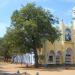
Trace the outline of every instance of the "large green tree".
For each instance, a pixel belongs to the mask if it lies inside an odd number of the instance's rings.
[[[59,38],[60,34],[58,30],[54,27],[52,25],[58,21],[54,18],[54,17],[50,12],[46,10],[41,7],[36,6],[34,3],[29,3],[25,6],[24,6],[19,10],[15,10],[12,15],[11,20],[11,26],[9,31],[7,32],[11,31],[12,32],[13,30],[14,34],[12,34],[10,38],[14,41],[14,44],[16,47],[17,48],[21,51],[24,52],[24,50],[26,51],[33,50],[35,55],[35,67],[38,67],[38,56],[37,49],[42,47],[43,42],[45,42],[42,40],[48,40],[53,43],[53,42]]]

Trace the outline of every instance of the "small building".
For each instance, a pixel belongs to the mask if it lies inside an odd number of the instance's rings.
[[[23,64],[34,65],[35,61],[34,57],[34,53],[32,52],[33,53],[28,53],[20,55],[16,55],[15,57],[12,57],[12,62],[15,63]]]

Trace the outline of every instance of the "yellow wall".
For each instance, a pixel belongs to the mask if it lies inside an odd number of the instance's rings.
[[[61,37],[59,41],[55,41],[53,44],[47,40],[46,40],[43,45],[42,54],[45,56],[44,63],[46,63],[47,65],[48,61],[48,55],[50,51],[51,50],[55,51],[53,52],[60,51],[62,52],[62,56],[61,63],[62,65],[64,63],[65,53],[65,52],[67,48],[71,48],[73,52],[72,59],[71,57],[72,63],[73,65],[75,62],[75,31],[74,33],[75,30],[72,29],[72,27],[70,27],[69,28],[70,28],[72,37],[71,36],[72,40],[70,41],[65,41],[65,36],[64,38],[65,34],[65,29],[68,28],[67,26],[66,27],[63,23],[63,25],[60,26],[62,26],[61,29],[62,29],[61,32],[62,33]]]

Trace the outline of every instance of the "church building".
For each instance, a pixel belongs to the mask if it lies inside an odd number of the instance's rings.
[[[51,42],[47,41],[45,41],[45,43],[43,45],[42,54],[44,57],[43,62],[41,63],[46,64],[75,64],[75,8],[73,8],[72,13],[72,23],[69,25],[65,25],[63,21],[62,20],[59,26],[60,26],[61,35],[62,33],[60,40],[56,40],[52,45]]]

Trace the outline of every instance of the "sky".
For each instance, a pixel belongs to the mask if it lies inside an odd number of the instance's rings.
[[[47,9],[51,11],[54,16],[58,17],[60,21],[63,19],[64,23],[69,24],[70,24],[70,23],[72,20],[72,10],[74,6],[75,8],[75,0],[0,0],[0,37],[3,37],[5,34],[7,30],[7,26],[8,28],[11,24],[11,18],[13,11],[17,10],[15,9],[19,10],[22,6],[27,4],[28,3],[33,2],[38,6],[40,6],[44,8],[45,9]]]

